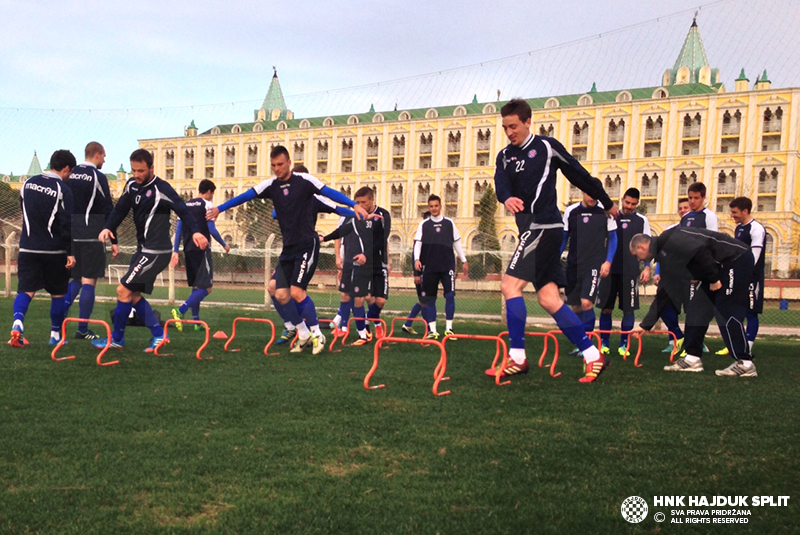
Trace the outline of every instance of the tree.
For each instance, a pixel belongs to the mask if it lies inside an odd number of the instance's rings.
[[[270,234],[274,233],[280,237],[278,221],[272,217],[273,204],[271,200],[257,198],[238,208],[234,219],[239,223],[242,230],[245,236],[251,236],[255,241],[257,247],[263,247]]]
[[[469,259],[470,273],[470,278],[480,279],[489,273],[499,273],[502,267],[502,261],[499,254],[500,245],[496,229],[495,217],[497,202],[493,188],[489,185],[480,200],[479,208],[480,218],[477,235],[473,240],[473,246],[482,252],[473,256]]]

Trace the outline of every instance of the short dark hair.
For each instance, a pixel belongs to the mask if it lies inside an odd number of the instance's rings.
[[[61,149],[54,152],[51,156],[49,164],[52,171],[62,171],[67,166],[71,171],[77,164],[75,156],[70,151],[65,149]]]
[[[642,233],[634,235],[631,239],[629,247],[630,251],[634,251],[640,244],[647,243],[649,247],[652,237]]]
[[[435,201],[439,202],[440,205],[441,203],[441,198],[438,196],[434,194],[432,194],[428,197],[427,202],[429,203],[433,201]]]
[[[98,142],[92,141],[87,144],[85,148],[85,158],[90,158],[99,153],[105,153],[103,145]]]
[[[371,187],[367,186],[363,186],[357,190],[353,198],[354,199],[361,197],[366,197],[374,200],[374,192]]]
[[[750,198],[743,196],[732,199],[729,205],[730,208],[736,208],[740,210],[747,210],[748,212],[752,212],[752,208],[753,206],[752,201]]]
[[[426,219],[430,217],[431,216],[431,212],[429,211],[425,211],[422,215],[423,219]]]
[[[203,194],[209,191],[213,192],[217,189],[213,181],[208,179],[204,179],[199,182],[198,189],[199,193]]]
[[[522,122],[525,122],[532,117],[531,107],[526,100],[515,98],[506,103],[501,109],[501,116],[504,117],[511,115],[517,115]]]
[[[295,164],[293,167],[292,172],[297,173],[303,173],[308,174],[309,172],[308,168],[305,165],[301,164]]]
[[[694,182],[688,186],[688,192],[696,193],[700,193],[701,197],[705,197],[707,193],[707,189],[704,183],[698,182]]]
[[[632,188],[627,189],[624,194],[623,197],[629,197],[637,199],[637,200],[640,199],[640,190],[634,187],[630,187]]]
[[[679,205],[682,203],[688,203],[689,201],[688,197],[682,197],[678,199],[678,203]]]
[[[270,159],[276,158],[281,155],[285,155],[290,160],[289,152],[285,147],[281,145],[277,145],[270,150]]]
[[[141,162],[146,164],[148,168],[153,167],[153,156],[148,150],[140,148],[132,152],[130,156],[130,162]]]

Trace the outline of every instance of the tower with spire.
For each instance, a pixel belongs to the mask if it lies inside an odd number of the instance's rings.
[[[26,176],[30,177],[42,174],[42,170],[36,151],[34,151],[34,154],[28,170]]]
[[[261,108],[254,111],[254,121],[272,121],[289,120],[293,119],[293,112],[287,108],[277,74],[277,69],[273,65],[273,76],[269,87]]]
[[[698,83],[713,87],[720,82],[719,69],[711,69],[696,20],[696,12],[691,26],[673,68],[666,70],[663,76],[663,86]]]

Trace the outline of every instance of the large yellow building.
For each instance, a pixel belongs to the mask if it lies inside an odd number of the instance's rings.
[[[752,85],[742,70],[732,92],[719,83],[719,73],[709,65],[697,25],[693,22],[674,67],[665,71],[661,86],[602,92],[593,87],[588,93],[531,99],[534,133],[557,137],[607,189],[615,200],[628,186],[641,188],[642,206],[656,232],[675,222],[677,202],[691,182],[700,181],[708,185],[708,206],[721,214],[721,229],[732,233],[734,223],[724,215],[733,196],[745,195],[754,199],[755,215],[768,229],[767,260],[770,269],[785,277],[796,266],[800,234],[797,175],[800,125],[799,88],[773,88],[765,70]],[[493,182],[495,154],[507,144],[498,110],[504,102],[472,103],[454,106],[359,113],[348,115],[296,119],[286,105],[275,73],[262,107],[250,122],[214,126],[201,134],[192,121],[184,136],[140,140],[140,146],[154,152],[157,173],[171,182],[182,195],[193,196],[199,179],[214,178],[219,202],[238,194],[270,175],[268,152],[274,145],[286,145],[295,163],[302,163],[324,182],[350,196],[365,184],[375,189],[378,203],[392,212],[394,224],[389,247],[395,251],[407,250],[430,192],[443,197],[446,215],[455,220],[470,250],[478,228],[477,207],[485,188]],[[516,230],[513,220],[498,203],[497,226],[502,248],[514,249]],[[244,246],[248,241],[228,213],[218,224],[226,239]],[[580,195],[564,178],[558,185],[562,208]],[[337,220],[330,216],[319,221],[320,230],[329,230]]]

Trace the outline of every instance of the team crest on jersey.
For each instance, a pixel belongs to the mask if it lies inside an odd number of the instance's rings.
[[[437,233],[441,232],[441,227],[436,227],[436,231]]]
[[[288,196],[289,192],[289,190],[287,189],[283,189],[283,192],[284,196]]]
[[[589,218],[588,216],[584,216],[583,221],[584,223],[588,223],[589,222]]]
[[[689,220],[688,219],[686,225],[687,227],[691,226],[691,221]]]
[[[622,226],[623,229],[627,229],[628,227],[628,223],[623,223]]]
[[[528,156],[530,158],[535,158],[535,157],[537,153],[535,149],[533,149],[529,151]]]
[[[146,197],[150,198],[152,194],[152,190],[148,190],[146,193]]]
[[[354,287],[354,291],[357,292],[359,292],[359,290],[360,292],[359,287]]]

